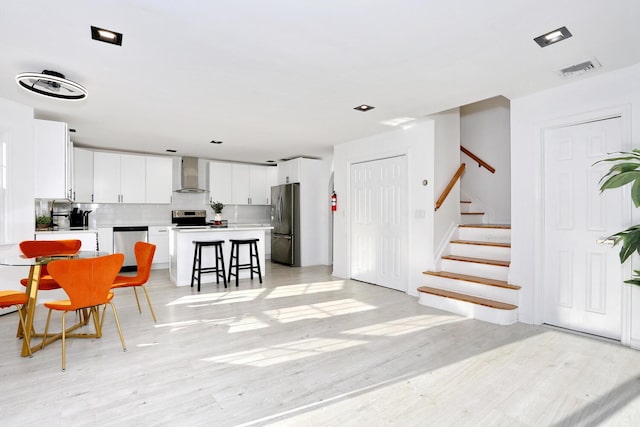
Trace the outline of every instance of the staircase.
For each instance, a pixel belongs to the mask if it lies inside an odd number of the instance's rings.
[[[461,202],[462,223],[458,227],[456,238],[450,241],[441,262],[441,271],[425,271],[427,286],[418,287],[420,304],[469,317],[501,325],[509,325],[518,321],[518,294],[520,287],[508,283],[508,276],[510,261],[510,226],[485,224],[483,212],[474,212],[469,202]]]

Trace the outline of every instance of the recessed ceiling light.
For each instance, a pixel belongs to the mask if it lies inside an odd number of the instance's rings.
[[[573,36],[566,27],[561,27],[533,39],[541,47],[545,47],[558,42],[566,39]]]
[[[73,128],[69,128],[69,132],[71,133],[75,133],[76,131],[77,130]]]
[[[166,149],[166,152],[170,152],[173,153],[177,152],[177,150],[171,149]]]
[[[213,140],[209,142],[212,144],[222,144],[223,142],[224,141],[219,141]]]
[[[117,32],[97,27],[91,26],[91,31],[92,39],[103,42],[120,46],[122,43],[123,35]]]
[[[401,117],[397,118],[379,122],[382,124],[390,126],[398,126],[404,123],[415,120],[414,118],[408,117]]]
[[[267,160],[266,163],[277,163],[273,160]]]
[[[369,105],[363,104],[362,104],[358,106],[353,109],[364,112],[366,112],[371,110],[375,108],[375,107]]]

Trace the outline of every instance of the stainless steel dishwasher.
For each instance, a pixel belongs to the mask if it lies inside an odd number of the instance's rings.
[[[113,227],[113,247],[114,253],[122,253],[125,257],[121,271],[136,271],[137,267],[134,249],[135,243],[139,241],[148,242],[148,226],[129,226],[125,227]]]

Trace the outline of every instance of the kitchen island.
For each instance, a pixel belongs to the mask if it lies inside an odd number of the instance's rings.
[[[265,230],[271,230],[272,226],[237,225],[221,228],[197,227],[193,228],[185,227],[169,227],[170,263],[169,267],[170,279],[176,286],[190,286],[192,273],[194,250],[193,241],[199,240],[203,241],[224,240],[223,249],[226,272],[228,276],[231,244],[229,239],[259,239],[257,246],[263,278],[265,274]],[[202,248],[203,266],[215,265],[214,248]],[[240,263],[245,264],[249,262],[248,248],[242,247],[240,251]],[[203,274],[200,283],[211,283],[216,281],[215,274]],[[250,277],[250,270],[240,270],[239,279]]]

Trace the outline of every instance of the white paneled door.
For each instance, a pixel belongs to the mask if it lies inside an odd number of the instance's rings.
[[[351,165],[351,275],[353,279],[375,284],[407,292],[407,277],[407,196],[406,157],[396,157],[355,164]]]
[[[598,182],[608,169],[606,165],[592,166],[595,162],[607,157],[607,153],[623,150],[621,117],[546,130],[544,134],[544,257],[543,322],[562,327],[616,339],[621,339],[622,318],[621,313],[622,269],[618,256],[619,248],[600,242],[608,236],[630,226],[631,212],[629,189],[608,190],[600,194]]]

